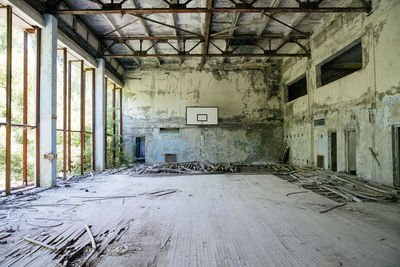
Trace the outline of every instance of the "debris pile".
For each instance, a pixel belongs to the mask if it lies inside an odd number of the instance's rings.
[[[397,201],[400,197],[400,190],[393,188],[357,179],[353,176],[343,173],[338,173],[322,170],[307,168],[300,168],[282,164],[275,165],[267,163],[266,168],[270,169],[274,175],[291,182],[298,184],[303,187],[338,202],[344,202],[353,201],[357,202],[370,201]]]
[[[59,228],[55,228],[49,231],[45,230],[41,230],[34,233],[29,237],[25,237],[14,244],[12,250],[1,251],[0,265],[8,266],[13,265],[23,266],[27,265],[36,266],[54,265],[55,263],[64,266],[78,265],[80,266],[93,264],[96,260],[106,249],[110,243],[118,241],[122,235],[126,232],[134,219],[127,215],[116,220],[108,221],[104,221],[100,224],[89,227],[80,223],[69,225]]]
[[[228,163],[221,163],[215,164],[207,162],[202,162],[192,161],[194,162],[170,163],[151,165],[142,165],[138,167],[133,167],[126,173],[131,175],[144,174],[169,173],[180,173],[184,174],[197,173],[234,173],[238,172],[238,167],[232,164]]]

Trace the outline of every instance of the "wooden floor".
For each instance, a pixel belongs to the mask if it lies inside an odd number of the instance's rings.
[[[133,223],[119,241],[111,244],[103,255],[98,258],[96,265],[101,266],[354,266],[400,266],[400,205],[391,203],[354,203],[322,214],[319,212],[335,205],[337,203],[311,192],[285,196],[289,193],[305,190],[271,175],[248,175],[208,175],[145,177],[132,177],[123,175],[103,176],[73,185],[68,188],[61,188],[41,193],[41,201],[59,201],[76,195],[93,196],[102,196],[136,194],[168,189],[178,189],[175,193],[159,196],[144,194],[134,198],[116,199],[89,202],[75,209],[71,216],[75,219],[81,219],[93,225],[102,221],[106,218],[119,217],[127,215],[135,219]],[[67,211],[43,211],[42,216],[66,217]]]
[[[400,224],[395,225],[400,221],[399,205],[392,207],[395,211],[393,225],[382,225],[378,214],[368,219],[368,210],[357,210],[357,205],[346,208],[336,209],[324,214],[319,212],[336,204],[312,192],[287,196],[287,193],[304,190],[270,175],[212,175],[202,176],[149,178],[136,178],[129,186],[139,193],[155,189],[179,189],[180,192],[155,198],[147,198],[131,200],[132,211],[135,219],[134,223],[117,244],[101,259],[100,266],[272,266],[400,266]]]

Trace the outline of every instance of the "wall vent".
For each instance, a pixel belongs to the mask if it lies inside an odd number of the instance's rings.
[[[325,125],[325,118],[321,118],[319,119],[315,119],[313,123],[314,127],[324,127]]]
[[[166,163],[171,162],[177,162],[177,154],[164,154],[165,161]]]
[[[180,132],[180,128],[160,128],[160,133],[178,133]]]
[[[325,169],[323,168],[325,168],[324,163],[324,155],[320,154],[318,155],[317,156],[317,168]]]

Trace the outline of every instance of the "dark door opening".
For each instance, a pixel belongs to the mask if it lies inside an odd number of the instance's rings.
[[[141,162],[145,162],[145,137],[135,137],[134,140],[134,149],[136,161]]]
[[[354,130],[350,130],[352,131],[347,131],[346,137],[346,141],[347,149],[346,147],[347,153],[347,171],[348,173],[356,175],[357,174],[356,167],[357,158],[356,157],[356,131]]]
[[[336,172],[337,170],[337,136],[336,132],[332,132],[331,135],[331,145],[330,149],[331,159],[331,170]]]
[[[394,126],[393,129],[393,155],[394,170],[393,171],[393,185],[396,186],[400,186],[400,126]]]

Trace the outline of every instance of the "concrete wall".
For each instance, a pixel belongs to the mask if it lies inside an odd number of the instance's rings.
[[[146,161],[150,163],[164,162],[164,153],[177,153],[179,161],[207,160],[213,162],[234,162],[238,161],[253,162],[274,162],[278,159],[282,144],[283,126],[279,85],[281,80],[280,65],[273,65],[261,70],[217,70],[200,72],[195,70],[141,70],[128,73],[126,76],[140,78],[140,80],[129,80],[125,86],[123,109],[125,153],[134,158],[133,137],[146,136]],[[219,106],[219,126],[186,126],[186,106]],[[170,128],[172,127],[180,128],[179,133],[160,133],[160,128]]]
[[[338,171],[346,171],[346,151],[345,132],[352,129],[356,130],[357,148],[357,173],[360,177],[384,184],[393,185],[392,125],[400,124],[400,54],[400,1],[373,1],[373,12],[369,14],[339,14],[328,16],[312,36],[310,46],[312,53],[311,59],[294,59],[286,60],[283,64],[282,93],[287,95],[287,85],[306,72],[307,76],[309,94],[288,103],[282,98],[284,121],[284,132],[285,140],[291,148],[290,161],[296,165],[302,165],[315,166],[317,154],[323,154],[325,158],[325,169],[330,167],[329,149],[330,139],[330,132],[337,131]],[[363,49],[363,69],[319,88],[317,81],[318,75],[318,65],[357,40],[361,38]],[[312,120],[325,117],[326,127],[312,128]],[[375,159],[371,150],[377,155],[379,164]]]

